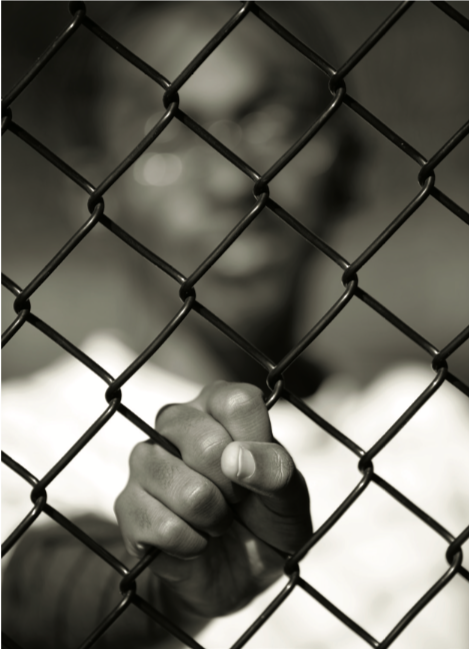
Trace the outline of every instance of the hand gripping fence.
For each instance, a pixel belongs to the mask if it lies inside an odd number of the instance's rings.
[[[450,357],[469,337],[469,325],[440,350],[359,286],[359,272],[430,196],[469,226],[469,214],[437,187],[437,168],[469,133],[468,121],[438,150],[428,159],[371,113],[347,92],[346,78],[412,6],[413,2],[402,2],[347,60],[337,69],[300,41],[254,2],[241,3],[236,12],[172,83],[104,31],[91,17],[92,3],[71,2],[69,6],[72,18],[69,25],[37,60],[32,68],[4,97],[2,105],[2,134],[7,131],[21,139],[69,178],[88,195],[89,217],[43,269],[22,289],[14,280],[2,274],[2,283],[14,296],[14,317],[2,336],[2,346],[19,334],[25,323],[34,327],[102,379],[107,386],[104,395],[107,405],[102,414],[62,458],[41,478],[36,477],[12,458],[2,452],[2,461],[31,485],[32,510],[2,546],[2,556],[11,551],[36,519],[45,514],[86,545],[120,576],[120,602],[79,647],[91,647],[129,606],[136,606],[189,647],[200,647],[199,643],[146,601],[138,591],[136,580],[158,553],[156,549],[148,552],[131,570],[76,525],[48,503],[47,487],[117,412],[125,417],[157,443],[176,455],[178,450],[123,403],[121,388],[158,350],[193,310],[234,342],[266,371],[266,406],[271,409],[280,397],[287,400],[357,457],[360,476],[354,489],[329,518],[294,556],[285,557],[284,571],[290,581],[256,621],[232,644],[233,648],[242,647],[297,588],[303,589],[372,647],[387,648],[430,601],[456,577],[469,583],[469,572],[462,564],[462,547],[469,537],[469,525],[455,536],[374,471],[373,460],[446,381],[469,398],[469,387],[449,370]],[[236,29],[249,13],[299,52],[329,78],[330,102],[327,108],[296,142],[262,176],[184,112],[178,92],[212,52]],[[87,30],[164,89],[164,115],[126,158],[96,187],[20,126],[14,119],[14,103],[31,82],[80,30]],[[105,212],[105,194],[174,120],[178,120],[252,180],[253,207],[201,264],[186,277],[119,226]],[[349,109],[357,114],[417,165],[415,174],[420,187],[415,197],[356,259],[349,262],[269,196],[269,184],[337,112]],[[301,560],[331,529],[363,493],[372,481],[445,540],[448,568],[382,640],[377,640],[300,576]],[[34,293],[95,227],[107,229],[177,283],[182,306],[146,349],[116,378],[34,313]],[[217,261],[266,207],[341,269],[342,295],[304,337],[276,364],[197,300],[196,285]],[[370,449],[363,449],[325,420],[289,389],[283,374],[352,300],[359,300],[386,320],[430,356],[434,379],[404,413]],[[433,2],[435,9],[441,11],[441,20],[455,20],[462,30],[469,31],[469,20],[446,2]],[[3,642],[7,647],[17,647],[15,640],[4,635]]]

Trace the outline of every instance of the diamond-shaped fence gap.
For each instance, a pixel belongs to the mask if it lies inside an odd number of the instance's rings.
[[[469,438],[463,420],[467,409],[466,398],[453,386],[446,381],[428,402],[420,409],[398,434],[373,460],[376,472],[408,497],[427,513],[439,522],[456,537],[461,531],[461,512],[469,513],[465,496],[469,488],[469,477],[454,453],[455,447],[464,457],[469,451]],[[427,381],[427,373],[419,366],[409,367],[406,379],[409,395]],[[371,423],[365,412],[359,412],[353,426],[360,431],[359,444],[363,442]],[[376,390],[390,395],[392,374],[376,385]],[[389,401],[381,404],[380,416],[385,417],[392,409]],[[424,455],[418,449],[424,438],[427,451]],[[375,399],[370,391],[370,405]],[[393,411],[391,418],[399,414]],[[450,477],[452,488],[448,489]],[[467,557],[462,563],[467,566]],[[402,403],[403,410],[408,404]]]
[[[371,112],[427,156],[443,141],[451,136],[452,122],[439,119],[443,110],[456,116],[467,104],[467,91],[460,86],[460,75],[464,73],[464,61],[468,46],[465,32],[454,22],[445,18],[429,3],[424,5],[414,4],[398,22],[350,74],[350,81],[354,80],[361,91],[360,99]],[[422,30],[417,27],[423,23],[434,26],[432,30]],[[412,118],[412,115],[419,115],[419,119]]]
[[[469,602],[467,583],[461,576],[457,575],[419,614],[412,622],[401,637],[397,639],[393,646],[397,649],[409,642],[417,644],[428,628],[436,622],[434,637],[428,639],[426,646],[436,649],[444,645],[447,629],[451,628],[454,639],[453,646],[457,649],[464,649],[464,640],[460,641],[456,640],[457,637],[464,638],[468,631],[467,610]]]
[[[394,377],[399,371],[398,364],[386,374],[369,384],[363,391],[364,398],[358,403],[353,393],[345,403],[341,415],[330,415],[330,421],[362,448],[367,450],[380,440],[402,415],[407,411],[434,380],[435,374],[429,363],[427,367],[418,365],[415,367],[408,363],[408,378],[405,384],[406,391],[398,394],[396,388],[392,387]],[[406,425],[397,433],[397,437],[406,429]],[[393,440],[388,443],[392,444]]]
[[[382,137],[378,141],[376,133],[367,124],[366,137],[374,144],[370,147],[361,178],[363,185],[357,198],[362,200],[366,209],[359,203],[351,218],[344,221],[340,242],[344,247],[339,250],[351,262],[371,246],[377,237],[388,229],[398,227],[406,217],[409,206],[423,191],[418,181],[419,165],[392,142]],[[438,176],[435,184],[438,186]]]
[[[127,249],[121,253],[122,246],[115,246],[109,234],[101,229],[99,226],[84,239],[37,290],[31,297],[32,310],[35,315],[41,318],[77,345],[86,337],[98,328],[112,328],[116,320],[120,316],[131,299],[131,295],[126,294],[124,266],[119,266],[117,260],[125,261],[129,257]],[[70,305],[66,310],[57,299],[57,295],[70,296]],[[102,260],[102,245],[108,245],[109,256]],[[95,290],[89,291],[91,282]],[[33,280],[33,275],[28,282]],[[114,264],[112,258],[114,254]]]
[[[158,83],[95,37],[90,55],[88,74],[80,72],[83,79],[78,79],[84,87],[92,82],[95,86],[93,102],[94,106],[90,116],[89,98],[82,93],[78,93],[78,109],[75,116],[75,127],[79,133],[81,121],[87,120],[91,123],[89,127],[92,132],[92,143],[96,149],[91,148],[90,153],[94,158],[89,161],[90,167],[93,172],[96,185],[100,184],[144,138],[156,123],[155,116],[164,113],[163,98],[163,90]]]
[[[325,7],[320,5],[314,25],[307,27],[309,8],[296,6],[280,5],[274,2],[252,8],[252,16],[245,23],[254,22],[254,17],[259,11],[264,9],[272,19],[308,48],[312,49],[317,52],[319,56],[331,61],[332,65],[339,64],[335,57],[337,53],[337,44],[331,33],[330,27],[323,24],[321,16]],[[286,53],[291,48],[283,38],[282,34],[276,34],[275,26],[271,26],[269,23],[265,24],[262,17],[256,16],[258,33],[262,34],[265,41],[279,47]],[[267,30],[272,32],[269,37]],[[305,55],[301,52],[300,57]]]
[[[283,649],[283,642],[274,628],[288,629],[293,645],[297,644],[301,646],[304,637],[302,629],[315,637],[315,649],[326,649],[329,642],[334,642],[339,646],[343,643],[347,642],[351,649],[364,649],[369,646],[363,639],[358,636],[301,587],[296,586],[285,601],[281,604],[268,620],[257,630],[255,635],[259,642],[261,647],[268,647],[274,649]],[[244,610],[223,619],[223,645],[210,625],[200,633],[200,642],[208,649],[227,649],[233,645],[229,639],[239,636],[239,630],[248,626],[250,619]],[[279,589],[272,587],[259,596],[259,608],[267,607]]]
[[[262,71],[258,62],[267,51],[271,60],[271,78],[267,85],[266,96],[261,98],[262,102],[269,99],[269,95],[281,98],[289,105],[299,104],[304,107],[313,105],[328,95],[327,84],[321,84],[323,88],[318,91],[312,82],[306,87],[300,98],[294,98],[292,92],[297,85],[301,71],[309,73],[311,79],[328,79],[307,61],[304,56],[295,50],[253,14],[249,13],[239,25],[219,46],[216,50],[180,90],[181,101],[193,96],[198,79],[202,79],[211,71],[221,74],[223,70],[228,74],[233,68],[229,61],[235,51],[237,57],[241,62],[240,70],[244,65],[253,72],[240,85],[239,72],[232,77],[232,91],[241,88],[255,96],[256,85],[265,85],[265,70]],[[300,18],[295,17],[296,12],[282,7],[279,11],[287,18],[293,18],[297,29],[303,30],[303,37],[306,33],[312,42],[321,41],[325,38],[318,28],[305,30]],[[210,111],[228,109],[231,113],[236,109],[238,101],[243,101],[244,96],[230,101],[227,95],[223,101],[210,106],[209,94],[204,101],[205,110]],[[285,58],[291,61],[296,71],[293,75],[287,75],[282,64]],[[247,54],[248,48],[253,52],[254,56]]]
[[[52,363],[60,357],[62,353],[61,348],[26,321],[18,334],[14,336],[2,350],[2,375],[4,381],[24,377],[45,367],[48,363]],[[14,296],[2,285],[2,334],[15,320],[17,316],[13,309]],[[44,294],[42,300],[43,307],[49,305],[49,301]]]
[[[158,70],[169,80],[175,79],[192,60],[230,19],[240,7],[240,3],[232,2],[218,5],[208,5],[202,22],[199,10],[194,8],[192,17],[186,13],[184,20],[197,22],[199,29],[195,30],[191,43],[185,44],[186,52],[182,56],[180,52],[181,34],[184,34],[183,22],[178,26],[172,19],[174,11],[170,5],[150,5],[143,2],[136,11],[130,4],[105,23],[96,19],[97,23],[107,30],[110,35],[139,57]],[[142,39],[138,28],[140,19],[144,18],[149,21],[154,20],[162,26],[160,34],[162,53],[159,61],[155,59],[155,55],[150,46],[148,39]],[[168,23],[177,30],[172,37],[167,27]],[[94,19],[94,13],[89,16]]]
[[[259,386],[267,391],[266,382],[268,371],[261,363],[251,357],[248,352],[235,343],[224,332],[193,310],[165,343],[159,348],[154,357],[155,363],[172,372],[178,371],[197,385],[207,382],[213,371],[217,372],[221,380],[230,380],[249,381]],[[220,363],[219,359],[208,351],[208,340],[213,348],[224,355],[225,360],[230,360],[230,370],[224,364]],[[194,346],[194,330],[201,338]],[[186,362],[189,352],[193,361],[190,365]],[[230,309],[235,316],[235,310],[234,305],[229,305],[226,310]],[[249,345],[249,335],[245,339]]]
[[[469,313],[469,302],[461,297],[466,293],[466,281],[469,271],[469,260],[465,252],[469,244],[469,233],[466,225],[456,218],[437,202],[430,198],[359,272],[360,286],[413,328],[439,348],[443,347],[468,325]]]
[[[354,14],[353,5],[342,4],[340,13],[333,12],[333,8],[326,2],[318,4],[318,9],[329,27],[331,35],[340,33],[340,39],[337,44],[337,51],[330,52],[331,62],[337,69],[356,52],[367,39],[389,16],[399,4],[393,2],[393,6],[380,3],[369,4],[357,20],[353,18]],[[368,57],[364,57],[372,59],[375,55],[376,45]],[[354,20],[354,30],[349,30],[350,20]],[[330,53],[325,51],[322,55],[326,56]],[[363,64],[359,63],[358,69]]]
[[[94,514],[112,523],[115,519],[114,512],[114,493],[124,488],[128,473],[128,461],[122,457],[128,455],[137,443],[148,440],[146,435],[125,417],[117,412],[96,434],[57,476],[47,489],[49,503],[60,511],[73,512],[73,516],[86,515],[89,511],[89,501],[94,500]],[[90,475],[91,470],[105,477],[107,487],[98,495],[91,479],[86,478],[79,480],[79,476]],[[135,408],[136,412],[150,427],[153,423],[154,415],[149,404],[144,407],[140,402],[140,408]],[[124,387],[122,403],[126,406],[132,406],[133,389]],[[82,427],[80,434],[84,434],[88,428],[85,418],[76,413],[75,418]],[[69,389],[64,391],[62,399],[57,399],[57,408],[64,407],[63,401],[71,398]],[[88,394],[92,397],[88,387],[89,376],[85,382],[81,382],[80,388],[83,394]],[[106,403],[103,390],[101,394],[100,404],[96,403],[96,409],[106,410]],[[64,437],[71,449],[73,440],[68,433]],[[153,395],[148,389],[148,402]],[[78,479],[81,487],[77,490]],[[38,455],[42,454],[39,448]]]
[[[444,555],[447,545],[437,534],[378,487],[371,484],[348,511],[310,552],[302,563],[302,577],[310,583],[359,624],[366,625],[367,630],[376,637],[383,638],[407,611],[433,584],[448,568]],[[350,549],[356,542],[360,549],[354,557],[353,570],[349,555]],[[363,601],[367,602],[366,610],[374,612],[370,617],[360,619]],[[391,524],[391,520],[400,521],[399,525]],[[373,514],[368,508],[373,505]],[[325,552],[326,543],[330,552]]]
[[[214,311],[231,326],[239,321],[239,332],[244,335],[248,335],[250,323],[261,319],[261,315],[267,309],[273,312],[277,311],[276,306],[289,297],[285,291],[287,280],[291,277],[286,270],[292,267],[292,262],[313,252],[310,245],[299,235],[266,208],[254,220],[207,272],[196,286],[198,298],[206,307]],[[220,229],[227,223],[234,225],[237,219],[236,212],[226,209],[215,214],[208,226],[214,223],[213,234],[204,245],[208,247],[216,239],[218,227],[217,216],[220,223]],[[224,281],[230,282],[233,289],[233,304],[228,300],[219,300],[214,289]],[[264,290],[268,272],[275,273],[277,289],[270,294]],[[257,287],[257,298],[248,303],[244,291],[247,282]],[[245,311],[245,318],[241,317],[234,311],[234,307]],[[242,325],[243,320],[247,323]]]
[[[361,382],[366,383],[386,368],[402,361],[418,361],[430,364],[431,357],[422,347],[411,340],[396,327],[381,316],[358,298],[353,298],[342,312],[323,332],[307,353],[314,354],[319,361],[331,363],[340,372],[344,372]],[[316,304],[312,304],[308,322],[323,315],[330,306],[331,290],[335,293],[338,282],[337,271],[332,272],[324,265],[323,286],[318,288],[316,295],[317,299]],[[376,294],[369,293],[386,307],[385,295]]]
[[[154,425],[155,417],[159,409],[165,405],[175,387],[174,373],[178,370],[182,373],[186,369],[187,350],[191,343],[187,341],[187,335],[185,330],[190,329],[186,322],[182,323],[171,336],[156,352],[152,358],[127,380],[122,388],[122,404],[141,419],[152,429]],[[205,375],[211,370],[209,364],[201,351],[192,376],[188,376],[194,383],[188,381],[181,386],[188,401],[196,397],[199,391],[199,386],[204,380]],[[90,339],[97,357],[101,357],[105,361],[111,362],[113,354],[119,354],[129,367],[138,355],[128,349],[123,357],[119,343],[109,345],[106,349],[99,339]],[[128,418],[119,414],[105,427],[115,431],[116,436],[126,445],[131,443],[127,439],[133,431],[129,427]],[[163,391],[155,389],[155,381],[164,381],[165,387]],[[161,332],[155,327],[153,338]],[[139,430],[137,434],[141,437],[144,432]],[[194,314],[189,314],[188,318],[194,317]],[[107,438],[107,432],[103,439]]]
[[[31,549],[29,571],[38,578],[33,587],[33,592],[48,603],[42,612],[47,616],[49,625],[54,628],[55,639],[59,646],[78,646],[121,598],[118,588],[120,575],[100,557],[74,537],[70,535],[60,526],[52,523],[51,533],[44,533],[43,520],[34,523],[25,534],[25,543],[29,544]],[[118,554],[122,552],[112,535],[103,523],[97,525],[92,518],[77,519],[78,524],[89,536],[111,552]],[[45,542],[56,548],[52,560],[47,566],[42,566],[35,551],[42,552]],[[65,578],[60,569],[68,554],[76,555],[76,562],[71,565],[69,574]],[[81,606],[80,600],[86,601],[86,626],[78,621],[77,606]],[[29,598],[25,603],[28,613],[28,619],[34,620],[34,598]],[[101,600],[104,591],[106,591],[105,606]],[[15,569],[14,560],[9,569]],[[85,588],[87,592],[87,597],[82,593]],[[142,617],[140,624],[145,623]],[[76,551],[81,547],[81,553]]]
[[[252,183],[245,175],[232,166],[204,142],[191,139],[192,146],[185,152],[170,154],[151,154],[135,164],[134,179],[128,178],[128,183],[134,182],[134,194],[138,189],[141,203],[141,219],[147,218],[147,227],[158,227],[158,237],[152,236],[155,240],[155,251],[187,276],[192,275],[231,231],[257,205],[252,193]],[[201,184],[205,187],[205,192],[187,204],[186,196],[190,189]],[[157,187],[161,167],[161,173],[168,174],[161,181],[162,187]],[[178,181],[183,184],[179,188]],[[128,190],[133,190],[127,185]]]
[[[325,233],[326,241],[342,254],[350,264],[367,250],[383,232],[390,228],[398,227],[402,220],[401,215],[422,191],[417,179],[421,167],[390,141],[382,137],[369,125],[362,122],[358,116],[343,114],[345,108],[341,108],[338,114],[333,117],[326,129],[333,130],[334,126],[338,126],[342,117],[347,117],[346,125],[353,131],[358,128],[365,142],[363,149],[364,161],[360,160],[361,147],[360,143],[356,152],[353,147],[343,153],[349,156],[347,167],[343,164],[341,174],[337,177],[338,191],[342,191],[351,200],[351,204],[345,204],[345,214],[341,213],[339,204],[338,214],[326,212],[326,223],[334,226]],[[324,191],[324,179],[320,176],[312,180]],[[314,138],[310,145],[310,154],[314,152]],[[334,206],[334,192],[329,196]],[[344,178],[344,171],[351,176]],[[306,168],[308,164],[305,155],[304,159]],[[303,156],[304,150],[298,157]]]
[[[276,201],[302,224],[321,235],[323,229],[327,228],[329,237],[331,228],[337,219],[345,218],[342,208],[350,209],[350,199],[358,203],[364,199],[364,190],[355,191],[355,184],[361,171],[360,158],[363,152],[354,130],[358,124],[341,108],[312,138],[305,146],[269,184],[271,198]],[[318,120],[316,115],[296,111],[294,118],[302,134]],[[323,110],[331,103],[328,97]],[[306,196],[302,187],[307,186]]]
[[[101,641],[107,643],[103,646],[116,644],[133,632],[146,642],[149,637],[152,641],[156,638],[161,638],[164,643],[175,644],[174,636],[180,640],[175,642],[183,647],[201,647],[192,638],[196,633],[198,625],[190,624],[186,626],[183,622],[175,628],[180,630],[172,635],[171,630],[173,626],[166,616],[164,611],[165,607],[160,605],[155,607],[150,605],[151,599],[148,595],[147,579],[143,586],[139,585],[137,589],[137,594],[123,613],[114,621],[110,620],[107,625]],[[107,621],[103,615],[102,624]],[[184,638],[188,638],[188,642],[184,642]],[[88,636],[88,640],[94,637]],[[165,621],[168,626],[164,626]],[[84,646],[93,646],[89,644]],[[130,593],[125,596],[129,597]]]
[[[50,461],[58,461],[63,455],[101,414],[107,405],[104,396],[106,383],[87,368],[81,365],[76,359],[62,358],[56,362],[64,377],[61,389],[59,389],[53,377],[52,367],[44,369],[32,375],[26,388],[31,405],[34,403],[41,415],[41,423],[49,430],[49,437],[42,438],[39,432],[34,438],[35,450],[33,465],[25,467],[39,478],[51,468]],[[15,430],[22,426],[30,426],[34,431],[35,423],[28,410],[15,408],[16,404],[12,399],[11,407],[5,408],[4,416],[7,423]],[[15,436],[10,441],[5,443],[5,451],[17,461],[26,462],[28,455],[27,451]],[[89,409],[85,412],[81,409],[77,394],[85,388],[89,394]],[[43,401],[34,402],[35,387],[39,384],[43,385],[48,398],[47,402]],[[64,413],[68,411],[72,413],[67,419],[67,429],[62,431]],[[15,388],[14,384],[5,387],[5,397]],[[55,435],[58,439],[57,446],[52,443]]]
[[[2,151],[5,159],[8,155],[9,164],[2,165],[2,208],[5,214],[11,210],[15,214],[15,218],[4,218],[2,224],[3,236],[8,238],[9,245],[2,245],[3,263],[3,272],[12,274],[17,282],[25,286],[46,264],[74,233],[82,223],[78,218],[75,228],[72,218],[81,215],[80,209],[70,203],[70,184],[66,177],[53,167],[36,152],[10,132],[2,138]],[[52,188],[50,192],[43,191],[46,186]]]

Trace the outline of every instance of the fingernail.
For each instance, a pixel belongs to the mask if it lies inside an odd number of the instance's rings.
[[[135,542],[135,548],[140,556],[142,554],[148,549],[148,546],[142,543],[137,542],[136,544]]]
[[[238,461],[237,478],[243,480],[248,478],[252,476],[254,472],[256,467],[254,458],[251,452],[244,448],[240,447],[238,457]]]

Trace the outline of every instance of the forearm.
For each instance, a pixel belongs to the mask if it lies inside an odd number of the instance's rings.
[[[35,530],[31,529],[20,543],[8,565],[3,578],[3,631],[26,649],[57,647],[66,648],[79,646],[101,623],[123,598],[119,586],[122,576],[94,553],[57,524]],[[131,646],[135,649],[157,646],[170,634],[135,606],[131,604],[95,646],[119,648]],[[169,617],[173,623],[180,624],[192,634],[202,623],[188,618],[162,584],[148,569],[138,579],[138,594],[156,609]],[[132,560],[126,552],[117,526],[95,518],[83,518],[76,522],[80,527],[127,566]]]

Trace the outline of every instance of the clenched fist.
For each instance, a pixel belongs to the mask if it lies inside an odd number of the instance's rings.
[[[269,418],[260,389],[248,384],[217,382],[203,389],[196,399],[188,403],[166,407],[157,417],[156,429],[180,450],[180,459],[150,441],[137,445],[130,456],[130,477],[127,485],[116,501],[115,510],[126,548],[133,556],[140,556],[147,546],[156,546],[162,551],[151,565],[151,569],[189,610],[204,617],[222,615],[242,607],[280,575],[284,560],[271,546],[291,555],[302,546],[312,534],[308,492],[303,479],[286,450],[273,440]]]

